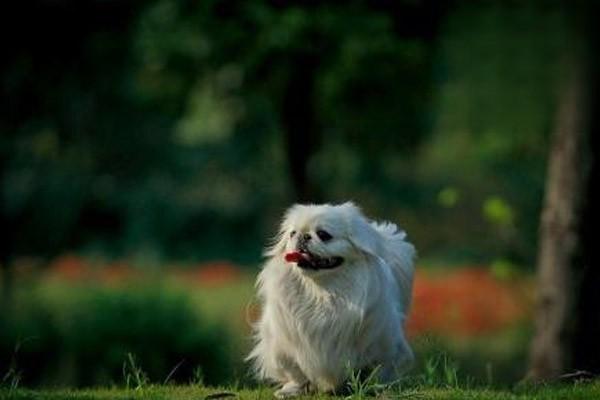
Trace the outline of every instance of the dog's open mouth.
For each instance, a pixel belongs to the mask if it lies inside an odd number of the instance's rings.
[[[288,262],[296,263],[298,267],[305,269],[310,269],[315,270],[336,268],[343,263],[344,259],[341,257],[336,256],[332,257],[321,257],[307,251],[300,250],[288,253],[285,256],[285,260]]]

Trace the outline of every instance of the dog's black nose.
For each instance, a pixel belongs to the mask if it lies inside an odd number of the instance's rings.
[[[297,243],[298,249],[306,251],[307,244],[310,240],[311,239],[311,235],[307,233],[303,233],[305,234],[300,235]]]

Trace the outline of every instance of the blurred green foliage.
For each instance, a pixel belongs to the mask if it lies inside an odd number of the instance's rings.
[[[256,264],[284,209],[303,195],[313,201],[357,201],[369,216],[397,221],[407,232],[427,265],[488,264],[496,276],[508,279],[533,262],[544,182],[548,135],[553,127],[556,100],[565,48],[571,46],[561,2],[535,0],[507,1],[416,1],[284,2],[276,0],[222,1],[157,0],[77,1],[37,0],[11,3],[3,9],[2,38],[7,41],[0,64],[0,224],[6,238],[0,242],[0,267],[20,256],[52,257],[64,251],[76,251],[92,258],[128,258],[131,263],[144,268],[158,267],[173,259],[193,264],[196,260],[227,259],[248,265]],[[248,346],[239,314],[254,289],[246,282],[216,291],[199,290],[189,293],[157,287],[97,287],[29,286],[17,280],[12,306],[0,305],[0,366],[6,366],[22,384],[70,385],[125,384],[124,373],[160,383],[170,375],[178,382],[203,380],[211,384],[231,381],[240,365],[242,349]],[[452,367],[484,384],[504,384],[522,377],[529,328],[517,327],[494,338],[468,339],[468,343],[441,343],[436,339],[417,341],[418,369],[444,351],[456,362]],[[228,331],[213,322],[214,315],[231,324]],[[304,185],[294,170],[304,171],[308,184]],[[0,274],[0,284],[8,283],[8,274]]]
[[[0,314],[0,365],[7,366],[13,364],[24,385],[58,385],[79,386],[124,384],[131,367],[130,357],[134,357],[136,366],[151,382],[162,383],[169,377],[169,381],[190,383],[201,369],[205,383],[216,384],[230,381],[234,354],[232,342],[225,329],[201,316],[185,292],[154,286],[111,288],[59,285],[22,286],[18,293],[18,307]]]
[[[11,237],[4,246],[11,256],[29,254],[50,256],[66,249],[111,255],[141,257],[144,265],[158,264],[162,258],[199,259],[227,258],[240,262],[256,262],[283,209],[295,200],[295,182],[290,177],[290,151],[286,149],[290,98],[302,90],[300,77],[314,83],[307,91],[310,108],[297,110],[298,118],[310,117],[316,140],[305,167],[317,201],[356,200],[373,217],[395,220],[407,230],[423,256],[453,261],[488,261],[503,257],[519,264],[531,264],[535,252],[536,230],[542,194],[547,137],[552,125],[556,82],[561,73],[559,60],[567,39],[559,4],[536,1],[512,2],[417,2],[285,3],[273,1],[192,2],[184,0],[57,2],[40,0],[29,5],[12,5],[6,12],[15,46],[8,47],[0,68],[4,114],[0,117],[0,161],[3,227]]]
[[[451,383],[443,376],[446,371],[442,365],[430,365],[435,363],[451,362],[455,374],[459,379],[459,384],[474,387],[501,388],[510,388],[522,379],[525,371],[530,335],[530,326],[516,326],[490,336],[472,337],[452,340],[444,337],[422,336],[413,340],[416,357],[414,371],[422,373],[426,377],[444,385]],[[427,377],[428,370],[434,367],[431,376]]]

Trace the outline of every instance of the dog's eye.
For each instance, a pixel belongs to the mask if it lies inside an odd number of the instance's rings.
[[[331,239],[332,239],[332,235],[327,232],[323,230],[318,230],[316,233],[319,238],[323,241],[327,241]]]
[[[294,230],[290,232],[290,237],[293,237],[296,233],[296,231]]]

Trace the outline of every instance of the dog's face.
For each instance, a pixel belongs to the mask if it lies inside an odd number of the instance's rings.
[[[296,264],[301,270],[308,271],[332,270],[352,264],[356,260],[372,254],[376,251],[376,233],[357,207],[351,203],[345,203],[340,205],[296,205],[290,208],[286,214],[280,230],[277,242],[267,251],[267,255],[274,257],[281,257]]]

